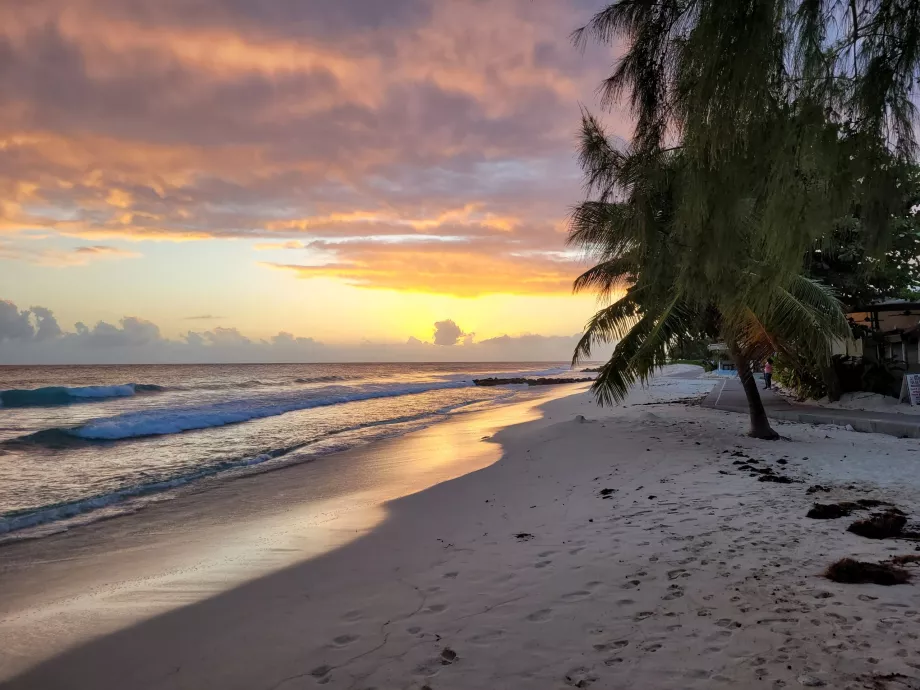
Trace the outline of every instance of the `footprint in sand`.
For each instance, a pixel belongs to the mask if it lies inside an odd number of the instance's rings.
[[[679,578],[685,577],[689,577],[689,573],[684,569],[677,569],[668,571],[667,576],[669,580],[673,580]]]
[[[550,560],[542,560],[544,561],[539,561],[533,565],[536,568],[543,568],[551,564],[553,562]]]
[[[406,631],[410,634],[418,634],[422,629],[421,627],[417,626],[411,626],[406,629]]]
[[[633,620],[638,622],[646,619],[654,615],[654,611],[644,611],[638,613],[633,616]]]
[[[620,657],[612,657],[605,660],[604,663],[607,666],[613,666],[622,663],[623,659]]]
[[[505,630],[495,629],[474,635],[468,639],[469,642],[475,644],[490,644],[495,642],[502,638],[505,634]]]
[[[339,647],[343,647],[348,645],[354,642],[359,639],[358,635],[345,634],[335,637],[332,641],[333,646]]]
[[[684,596],[684,590],[680,587],[676,585],[669,586],[669,592],[662,599],[666,601],[674,600],[680,598]]]
[[[432,613],[438,613],[442,612],[447,609],[447,605],[443,604],[434,604],[425,609],[425,612]]]
[[[450,572],[443,575],[444,579],[454,579],[458,576],[459,572]]]
[[[655,643],[642,647],[643,651],[650,652],[654,652],[660,649],[661,649],[662,645]]]
[[[441,669],[442,666],[439,660],[432,659],[422,662],[413,669],[412,673],[420,676],[431,677],[437,675]]]
[[[526,616],[526,620],[533,622],[541,622],[549,619],[552,613],[552,609],[541,609],[530,614]]]
[[[342,618],[343,621],[350,622],[355,622],[363,618],[363,612],[359,610],[353,610],[346,613]]]
[[[732,632],[728,630],[719,630],[705,638],[706,641],[713,642],[720,640],[720,638],[724,638],[732,636]]]
[[[584,590],[580,590],[565,594],[560,597],[562,601],[570,602],[583,600],[591,595],[590,591]]]
[[[320,679],[325,677],[329,674],[332,669],[327,665],[322,665],[317,667],[310,671],[310,675],[315,678]]]
[[[569,671],[565,676],[564,680],[567,685],[578,688],[585,688],[597,680],[597,676],[593,675],[585,667],[578,667]]]
[[[556,551],[550,550],[549,551],[545,551],[538,554],[539,559],[540,558],[546,558],[555,555]]]
[[[627,589],[631,589],[637,587],[641,584],[641,580],[631,580],[621,586],[623,587],[621,588]]]
[[[742,624],[738,622],[733,621],[729,619],[720,619],[715,621],[715,625],[725,628],[741,628]]]

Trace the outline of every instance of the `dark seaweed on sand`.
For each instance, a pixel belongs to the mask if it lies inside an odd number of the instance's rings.
[[[806,515],[807,518],[816,519],[835,519],[848,516],[855,510],[859,510],[863,507],[853,502],[842,502],[834,504],[827,504],[815,503]]]
[[[758,481],[763,482],[768,482],[784,484],[790,484],[796,481],[786,476],[769,474],[766,474],[759,477]]]
[[[907,522],[906,516],[896,509],[890,509],[882,513],[877,513],[865,519],[854,522],[847,528],[849,532],[871,539],[883,539],[900,536]]]
[[[857,561],[849,558],[844,558],[829,566],[824,573],[827,578],[835,582],[851,584],[875,584],[887,586],[908,583],[911,579],[911,574],[904,569],[888,563],[877,564]]]

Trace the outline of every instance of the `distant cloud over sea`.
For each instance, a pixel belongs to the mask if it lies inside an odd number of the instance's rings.
[[[477,341],[450,318],[433,324],[431,342],[412,337],[403,342],[366,342],[356,345],[325,344],[312,338],[281,332],[267,339],[250,338],[234,327],[216,327],[201,331],[189,331],[177,338],[166,338],[154,322],[128,315],[114,324],[102,321],[90,326],[78,321],[71,330],[63,329],[51,311],[43,307],[20,308],[10,301],[0,300],[0,364],[108,363],[255,362],[434,361],[568,361],[580,336],[508,335]]]

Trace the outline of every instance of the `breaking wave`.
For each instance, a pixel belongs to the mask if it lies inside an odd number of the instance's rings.
[[[318,391],[292,392],[197,406],[143,410],[90,421],[72,428],[48,429],[7,441],[3,445],[20,445],[26,443],[42,445],[58,445],[67,437],[89,441],[112,441],[149,436],[166,435],[233,424],[280,415],[294,411],[364,400],[403,396],[441,389],[470,387],[471,381],[463,381],[393,385],[373,385],[358,389],[341,386],[324,388]]]
[[[114,398],[129,397],[139,393],[154,393],[164,391],[164,387],[152,384],[142,384],[129,383],[119,385],[71,387],[55,386],[32,389],[12,389],[0,391],[0,405],[7,407],[53,406],[96,401]]]

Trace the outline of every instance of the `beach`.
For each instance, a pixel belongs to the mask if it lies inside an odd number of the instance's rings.
[[[142,512],[0,549],[0,636],[0,677],[8,688],[352,688],[678,688],[753,687],[920,688],[920,594],[915,583],[890,587],[830,583],[821,573],[843,556],[876,562],[915,551],[917,542],[867,539],[845,531],[850,519],[814,520],[804,517],[813,502],[864,499],[890,500],[915,520],[920,490],[920,445],[914,440],[801,424],[775,423],[784,440],[769,442],[746,438],[747,417],[689,403],[709,390],[686,366],[633,391],[624,405],[600,409],[581,385],[560,386],[536,399],[470,414],[355,450],[347,479],[312,488],[309,505],[302,500],[304,483],[319,476],[313,462],[230,482],[218,489],[146,507]],[[794,483],[764,482],[741,465],[768,467]],[[807,494],[817,484],[829,490]]]

